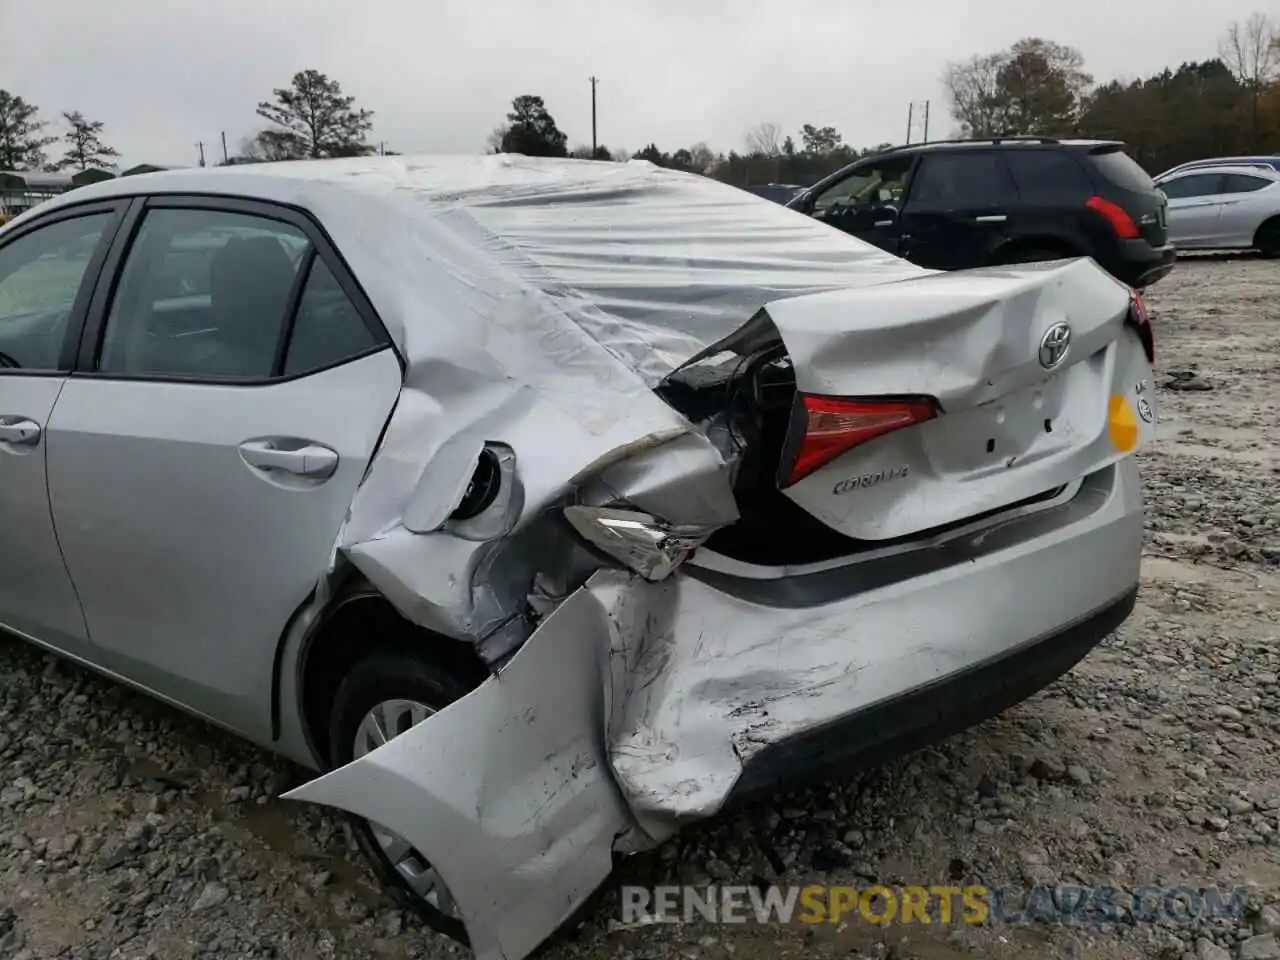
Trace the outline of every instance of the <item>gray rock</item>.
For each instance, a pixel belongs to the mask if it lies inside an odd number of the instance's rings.
[[[1223,803],[1229,814],[1236,816],[1248,814],[1253,812],[1254,806],[1252,802],[1246,799],[1236,796],[1228,796]]]
[[[1251,937],[1241,943],[1238,955],[1239,960],[1280,960],[1280,944],[1274,934],[1267,933]]]
[[[210,881],[204,886],[191,909],[193,913],[202,913],[220,906],[229,899],[230,893],[225,885],[217,881]]]
[[[1092,784],[1092,778],[1089,772],[1085,767],[1078,765],[1069,765],[1066,770],[1066,774],[1067,778],[1071,783],[1082,786],[1086,786]]]
[[[1201,937],[1196,940],[1195,960],[1232,960],[1229,951],[1215,944],[1209,938]]]

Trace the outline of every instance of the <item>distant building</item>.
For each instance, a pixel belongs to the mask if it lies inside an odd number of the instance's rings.
[[[0,211],[10,217],[20,214],[46,200],[69,191],[77,187],[114,178],[115,174],[110,170],[90,168],[73,174],[65,173],[49,173],[33,171],[0,171]]]

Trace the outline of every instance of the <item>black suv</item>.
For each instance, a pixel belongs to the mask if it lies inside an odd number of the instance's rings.
[[[985,140],[939,141],[894,148],[858,161],[821,180],[786,204],[923,267],[946,269],[1090,256],[1121,281],[1135,287],[1149,286],[1171,271],[1176,253],[1166,234],[1166,199],[1119,142],[1020,137]]]

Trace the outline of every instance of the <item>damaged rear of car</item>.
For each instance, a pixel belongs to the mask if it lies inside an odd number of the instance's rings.
[[[1140,298],[1088,260],[934,275],[728,186],[639,164],[616,165],[491,158],[481,161],[368,160],[321,168],[394,211],[398,229],[375,237],[336,188],[302,191],[367,289],[405,358],[405,386],[334,549],[335,571],[348,566],[407,619],[439,636],[472,643],[489,672],[483,680],[429,667],[442,699],[432,706],[400,694],[385,670],[368,727],[334,728],[336,768],[287,795],[363,817],[411,887],[464,930],[478,957],[519,960],[543,942],[607,877],[615,853],[640,851],[778,781],[872,759],[998,712],[1060,676],[1125,619],[1134,604],[1142,540],[1141,490],[1133,455],[1153,434],[1152,340]]]

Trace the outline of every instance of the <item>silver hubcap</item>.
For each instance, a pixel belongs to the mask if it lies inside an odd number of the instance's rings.
[[[374,839],[400,876],[416,894],[434,908],[448,916],[460,919],[455,903],[438,872],[401,836],[372,821],[368,821]],[[353,759],[359,759],[432,715],[436,710],[419,702],[401,699],[380,702],[366,714],[356,731]]]

